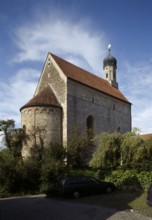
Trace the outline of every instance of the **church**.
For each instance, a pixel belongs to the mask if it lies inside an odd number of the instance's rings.
[[[118,132],[123,133],[131,131],[131,104],[125,96],[121,92],[119,89],[117,79],[117,59],[111,55],[111,52],[109,48],[109,52],[103,61],[104,78],[97,76],[55,55],[51,53],[48,53],[38,84],[32,99],[21,108],[21,120],[22,126],[28,134],[33,128],[44,128],[46,132],[43,138],[45,147],[51,142],[67,143],[71,136],[75,128],[79,128],[80,133],[84,133],[88,130],[92,131],[93,135],[97,135],[103,132]],[[31,144],[29,140],[23,148],[23,156],[26,155]]]

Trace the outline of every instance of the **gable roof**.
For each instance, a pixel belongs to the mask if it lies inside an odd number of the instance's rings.
[[[23,106],[21,107],[20,111],[24,108],[31,107],[40,106],[44,106],[42,107],[46,106],[50,107],[51,106],[57,107],[61,107],[56,98],[52,90],[48,85],[47,87],[35,96],[28,102]]]
[[[59,57],[51,53],[50,53],[53,58],[58,65],[66,76],[68,78],[76,81],[92,88],[104,93],[121,100],[130,104],[131,104],[125,96],[119,90],[112,86],[110,84],[108,81],[89,72]]]

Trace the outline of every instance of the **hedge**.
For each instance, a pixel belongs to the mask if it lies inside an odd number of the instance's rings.
[[[112,171],[109,175],[105,176],[105,180],[108,181],[113,182],[118,188],[119,189],[138,190],[147,190],[152,183],[152,172],[147,172],[149,171],[143,172],[138,172],[135,170],[114,170],[116,171]]]

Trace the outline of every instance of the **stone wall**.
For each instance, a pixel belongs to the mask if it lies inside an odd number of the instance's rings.
[[[36,142],[38,145],[40,142],[40,137],[42,137],[44,143],[44,147],[47,147],[51,141],[54,142],[61,142],[62,140],[62,132],[61,125],[62,117],[62,113],[60,108],[50,107],[28,107],[30,108],[26,108],[21,111],[22,122],[22,126],[25,130],[26,128],[26,133],[28,134],[30,139],[27,142],[27,144],[24,144],[22,155],[25,156],[28,154],[30,148]],[[34,127],[36,132],[35,139],[32,134],[34,134]]]
[[[49,62],[49,66],[47,61],[46,64],[41,76],[40,80],[35,93],[34,96],[36,95],[49,85],[54,93],[58,100],[61,105],[65,103],[65,101],[66,95],[65,97],[66,91],[66,76],[62,77],[60,72],[57,69],[54,63],[50,61]]]
[[[68,82],[68,109],[67,113],[68,117],[68,132],[72,131],[72,128],[76,125],[81,128],[83,132],[87,130],[87,120],[88,116],[92,116],[94,120],[94,133],[97,134],[104,131],[107,132],[113,132],[118,131],[124,133],[131,130],[131,105],[113,97],[98,91],[69,79]]]
[[[66,142],[67,138],[67,101],[66,97],[67,93],[67,88],[66,83],[67,79],[60,69],[50,56],[49,54],[45,63],[44,68],[42,72],[41,77],[38,84],[35,94],[36,95],[46,87],[49,85],[54,93],[58,101],[62,107],[63,112],[62,113],[62,120],[61,125],[63,132],[63,136],[62,138],[63,142]]]

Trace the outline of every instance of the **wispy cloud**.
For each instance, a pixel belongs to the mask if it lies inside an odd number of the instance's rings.
[[[122,89],[128,98],[132,103],[132,119],[133,125],[134,127],[138,127],[143,133],[147,133],[152,132],[152,116],[151,118],[152,110],[152,101],[151,103],[152,96],[151,91],[152,93],[152,63],[149,58],[149,60],[148,60],[144,62],[138,62],[134,64],[125,63],[124,66],[123,73],[125,77],[121,80]]]
[[[21,107],[23,105],[32,98],[32,96],[36,87],[37,81],[38,81],[39,73],[34,69],[22,69],[17,72],[17,74],[12,77],[7,83],[7,84],[0,82],[0,86],[1,90],[0,92],[1,104],[0,118],[5,120],[9,119],[13,119],[15,120],[17,125],[20,126],[20,115],[19,110]]]
[[[92,26],[88,25],[86,21],[75,22],[68,18],[62,17],[57,17],[55,13],[49,15],[44,15],[43,20],[42,18],[37,22],[33,22],[24,25],[18,28],[16,32],[16,40],[15,38],[16,45],[19,51],[16,55],[15,62],[22,62],[30,60],[36,61],[41,61],[45,58],[47,53],[50,52],[55,53],[71,61],[71,59],[74,63],[82,65],[92,70],[93,72],[98,73],[102,71],[101,65],[103,58],[105,54],[106,39],[103,32],[98,33],[94,31]],[[83,59],[83,64],[81,63]]]

